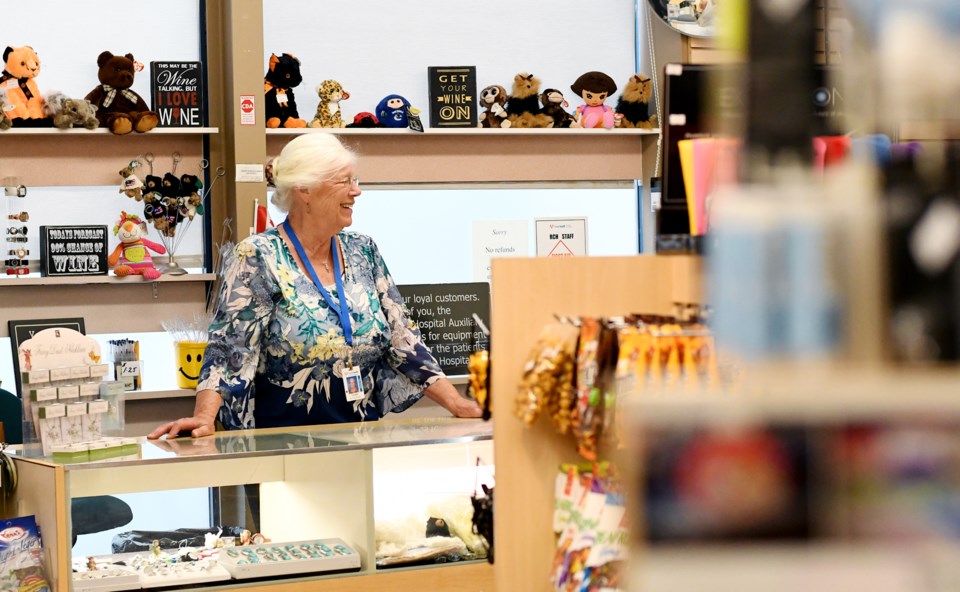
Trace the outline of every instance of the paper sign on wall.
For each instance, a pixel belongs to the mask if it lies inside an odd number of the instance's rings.
[[[495,257],[529,257],[529,233],[528,220],[514,220],[512,221],[473,221],[474,280],[478,282],[489,282],[491,273],[491,259]]]
[[[556,257],[587,256],[587,217],[577,218],[539,218],[535,220],[537,252],[538,257]]]
[[[256,121],[255,114],[255,95],[240,95],[239,99],[240,113],[240,125],[255,125]]]

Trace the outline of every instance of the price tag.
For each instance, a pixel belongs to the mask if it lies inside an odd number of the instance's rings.
[[[140,376],[140,360],[132,361],[121,362],[119,366],[120,372],[118,373],[118,377],[133,377]]]

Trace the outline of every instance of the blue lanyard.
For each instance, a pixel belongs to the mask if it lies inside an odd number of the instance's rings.
[[[314,269],[289,221],[285,220],[282,225],[293,245],[310,277],[320,293],[331,309],[339,318],[347,345],[352,347],[352,329],[347,300],[342,281],[338,254],[336,237],[331,237],[331,251],[333,260],[336,286],[340,301],[338,309],[331,296],[323,286]]]

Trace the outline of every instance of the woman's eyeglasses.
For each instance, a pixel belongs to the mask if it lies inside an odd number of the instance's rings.
[[[355,186],[360,187],[360,180],[358,176],[353,176],[340,179],[336,179],[332,181],[334,184],[339,185],[346,187]]]

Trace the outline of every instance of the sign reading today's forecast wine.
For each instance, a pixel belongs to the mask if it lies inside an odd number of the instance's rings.
[[[201,62],[150,62],[151,80],[151,100],[152,110],[158,113],[160,127],[203,127],[203,82]]]

